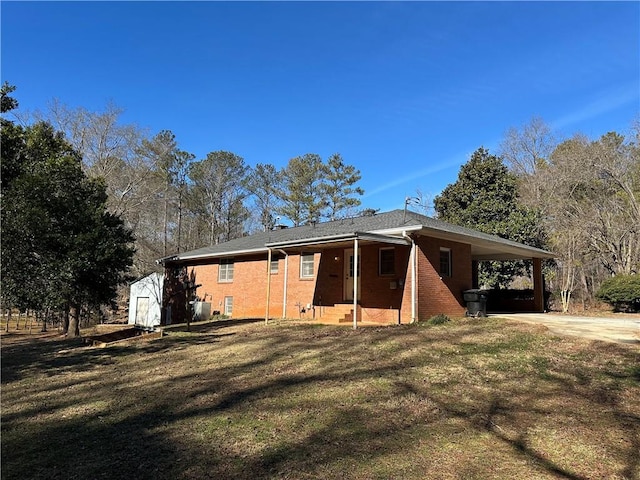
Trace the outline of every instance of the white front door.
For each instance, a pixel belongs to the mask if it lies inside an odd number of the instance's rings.
[[[353,301],[354,285],[354,249],[346,249],[344,255],[344,275],[345,279],[344,284],[344,301]],[[361,256],[358,254],[358,269],[357,273],[358,277],[358,301],[361,297],[361,287],[360,274]]]

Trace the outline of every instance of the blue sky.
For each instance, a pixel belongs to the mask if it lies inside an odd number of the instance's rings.
[[[243,157],[248,164],[271,163],[281,168],[291,157],[314,152],[325,158],[336,151],[362,172],[363,206],[385,210],[403,207],[405,197],[420,191],[433,196],[456,179],[459,168],[480,145],[495,152],[507,128],[525,125],[534,116],[540,116],[565,137],[579,131],[593,138],[612,130],[625,134],[640,111],[640,2],[53,2],[1,2],[2,79],[16,85],[21,110],[44,109],[54,96],[65,104],[100,111],[110,100],[126,110],[121,120],[147,128],[152,135],[165,128],[174,131],[181,147],[202,159],[210,150],[229,150]]]

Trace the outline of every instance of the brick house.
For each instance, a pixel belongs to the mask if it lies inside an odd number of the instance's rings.
[[[162,259],[167,279],[163,299],[166,323],[184,321],[186,299],[196,293],[200,300],[211,303],[212,309],[236,318],[308,318],[322,322],[376,323],[384,324],[407,323],[441,313],[455,316],[464,315],[466,308],[461,292],[477,286],[477,261],[525,259],[533,262],[534,298],[529,310],[544,311],[541,260],[554,257],[550,252],[444,222],[409,211],[395,210],[378,214],[263,232]]]

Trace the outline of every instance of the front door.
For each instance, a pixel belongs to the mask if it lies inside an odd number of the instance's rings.
[[[346,249],[344,255],[344,275],[345,279],[344,284],[344,297],[345,301],[353,301],[354,285],[354,249]],[[361,256],[358,254],[358,269],[357,273],[358,277],[358,301],[361,297],[361,285],[360,276]]]

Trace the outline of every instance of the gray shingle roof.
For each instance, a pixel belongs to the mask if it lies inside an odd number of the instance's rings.
[[[302,226],[257,233],[216,245],[205,247],[187,252],[181,253],[167,259],[180,260],[221,256],[227,254],[232,254],[236,255],[253,251],[266,251],[266,245],[322,238],[330,238],[335,236],[397,229],[399,233],[403,229],[421,228],[430,231],[440,232],[470,239],[476,239],[494,244],[522,248],[545,257],[553,256],[549,252],[498,237],[455,225],[410,211],[405,212],[400,209],[368,216],[350,218]]]

